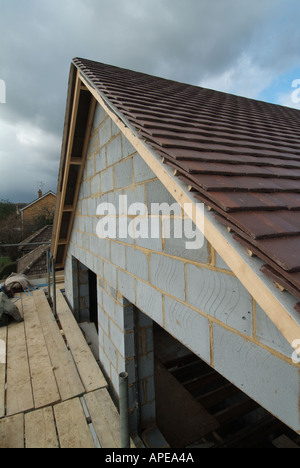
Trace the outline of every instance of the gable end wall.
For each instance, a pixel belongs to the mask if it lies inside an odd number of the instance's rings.
[[[52,194],[49,194],[43,198],[22,211],[22,218],[24,223],[28,223],[33,222],[40,216],[47,215],[45,216],[50,217],[54,214],[56,206],[56,196]]]
[[[294,351],[243,286],[209,244],[205,241],[203,248],[197,251],[185,249],[184,239],[99,239],[96,234],[96,227],[99,220],[95,214],[99,203],[108,202],[118,206],[119,195],[128,195],[128,205],[134,202],[143,202],[149,207],[151,202],[174,202],[171,196],[100,106],[96,110],[90,144],[65,265],[65,279],[67,300],[82,320],[88,317],[80,317],[78,287],[75,283],[79,273],[73,269],[76,260],[97,274],[98,282],[98,312],[100,361],[116,392],[118,392],[118,374],[132,366],[134,352],[131,339],[133,334],[132,305],[134,305],[247,394],[296,431],[300,431],[298,406],[299,394],[299,366],[292,363],[291,356]],[[147,399],[150,408],[154,403],[154,396],[149,387]],[[160,218],[160,229],[163,222]]]

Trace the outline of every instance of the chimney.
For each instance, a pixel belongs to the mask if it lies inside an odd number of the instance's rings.
[[[42,196],[42,191],[40,188],[38,192],[38,197],[41,198]]]

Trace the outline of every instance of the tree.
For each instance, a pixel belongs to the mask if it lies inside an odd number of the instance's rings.
[[[39,230],[44,226],[53,224],[53,213],[46,208],[36,217],[32,223],[22,223],[22,217],[17,213],[15,205],[7,200],[1,200],[0,205],[0,256],[7,256],[14,262],[18,257],[18,246],[5,247],[1,247],[1,244],[18,244],[35,232]]]
[[[49,210],[48,208],[44,208],[43,212],[42,212],[35,218],[33,226],[34,231],[36,231],[44,227],[45,226],[52,225],[54,221],[54,213]]]
[[[15,214],[16,214],[16,206],[8,200],[1,199],[0,204],[0,221],[4,221],[5,220],[9,217]]]
[[[23,241],[26,237],[30,235],[32,231],[23,229],[21,217],[16,214],[8,216],[4,221],[0,222],[0,256],[8,256],[14,262],[18,257],[18,247],[9,247],[1,248],[1,244],[18,244]]]
[[[9,247],[1,248],[1,244],[17,244],[21,242],[29,233],[28,229],[23,230],[22,222],[21,218],[16,209],[16,205],[7,200],[0,200],[0,256],[8,256],[14,262],[18,257],[18,247]]]

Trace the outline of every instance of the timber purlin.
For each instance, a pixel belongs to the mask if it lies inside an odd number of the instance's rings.
[[[107,383],[75,319],[66,302],[59,285],[57,285],[57,299],[58,323],[54,316],[44,291],[40,289],[17,295],[17,305],[24,320],[20,323],[12,322],[6,327],[0,328],[0,338],[5,344],[5,360],[2,355],[0,366],[0,448],[116,448],[120,447],[120,429],[118,412],[108,392]],[[91,420],[97,437],[92,437],[89,425]]]
[[[72,63],[103,98],[117,110],[119,116],[132,127],[143,141],[162,157],[164,162],[176,170],[176,176],[182,178],[193,191],[195,196],[215,210],[219,218],[246,242],[256,248],[256,254],[270,267],[274,268],[278,276],[277,281],[292,294],[299,289],[297,274],[300,270],[300,252],[292,246],[299,244],[300,222],[300,143],[299,139],[300,115],[298,110],[206,89],[76,57]],[[228,215],[239,211],[241,216]]]

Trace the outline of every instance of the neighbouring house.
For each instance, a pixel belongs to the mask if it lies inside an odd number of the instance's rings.
[[[42,191],[40,189],[38,192],[38,198],[29,204],[19,210],[21,214],[22,219],[22,223],[28,225],[33,225],[37,223],[39,219],[52,220],[55,211],[56,203],[56,195],[51,191],[49,191],[43,195]]]
[[[17,272],[21,274],[25,274],[27,276],[41,276],[45,277],[47,273],[47,252],[49,250],[52,238],[53,225],[47,225],[37,231],[20,243],[20,247],[18,249]]]
[[[98,332],[100,363],[114,394],[118,396],[118,375],[125,370],[129,376],[131,433],[139,433],[151,446],[159,446],[159,442],[150,441],[157,427],[171,446],[183,447],[204,439],[210,443],[243,444],[247,436],[259,445],[264,435],[278,439],[285,430],[295,436],[300,433],[299,399],[300,395],[299,362],[295,349],[300,342],[300,170],[299,111],[172,81],[83,59],[75,58],[71,65],[52,246],[58,269],[64,269],[66,298],[79,322],[94,321]],[[176,203],[194,223],[180,236],[175,235],[173,228],[179,213],[166,216],[165,208]],[[193,236],[203,240],[197,249],[187,248]],[[151,208],[164,203],[159,212],[153,214]],[[151,233],[149,219],[159,230]],[[147,228],[148,220],[149,236],[141,235]]]

